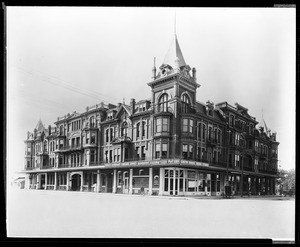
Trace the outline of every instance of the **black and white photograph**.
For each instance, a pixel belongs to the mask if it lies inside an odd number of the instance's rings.
[[[202,7],[151,7],[5,6],[6,79],[6,237],[18,238],[173,239],[270,239],[275,242],[295,243],[295,164],[296,6],[246,8]]]

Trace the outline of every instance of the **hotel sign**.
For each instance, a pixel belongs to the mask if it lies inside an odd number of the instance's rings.
[[[118,163],[109,163],[103,164],[107,167],[112,167],[110,168],[116,167],[114,168],[123,167],[129,167],[148,166],[158,166],[162,165],[164,166],[169,165],[173,165],[177,166],[186,165],[198,167],[207,167],[210,165],[207,163],[199,162],[186,160],[178,159],[164,159],[162,160],[142,161]]]

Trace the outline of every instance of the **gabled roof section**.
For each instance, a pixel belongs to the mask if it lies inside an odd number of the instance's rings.
[[[131,116],[131,110],[130,106],[128,106],[124,104],[122,104],[118,110],[115,116],[117,119],[117,116],[122,112],[122,108],[123,109],[127,112],[128,116]]]
[[[45,128],[40,118],[35,128],[37,131],[43,131]]]
[[[170,65],[173,69],[176,68],[176,59],[178,59],[179,68],[183,66],[186,66],[186,64],[181,50],[177,39],[177,35],[175,34],[171,44],[167,53],[164,59],[163,65]]]

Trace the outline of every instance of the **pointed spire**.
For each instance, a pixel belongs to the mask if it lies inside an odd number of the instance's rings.
[[[39,131],[46,129],[45,128],[41,120],[41,118],[40,118],[35,128],[38,132]]]
[[[173,68],[176,68],[177,62],[179,67],[186,66],[185,60],[184,59],[178,42],[176,32],[174,36],[174,37],[167,53],[164,60],[163,64],[165,65],[169,65]]]

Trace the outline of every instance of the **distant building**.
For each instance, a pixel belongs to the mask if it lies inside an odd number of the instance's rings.
[[[74,112],[58,118],[54,127],[45,128],[40,120],[32,133],[28,132],[25,142],[25,172],[27,176],[27,188],[34,189],[85,191],[137,194],[144,190],[146,194],[171,195],[221,195],[227,180],[236,194],[247,193],[256,194],[275,194],[275,178],[277,173],[278,145],[275,133],[265,132],[264,128],[256,129],[258,123],[255,118],[249,115],[248,109],[237,103],[233,105],[223,102],[218,104],[208,101],[204,104],[196,101],[196,90],[201,86],[197,83],[196,70],[185,63],[176,35],[162,65],[158,69],[154,66],[152,72],[152,79],[148,84],[152,93],[152,98],[138,101],[131,99],[130,104],[120,103],[116,105],[101,103],[91,107],[87,107],[85,112],[81,113]]]

